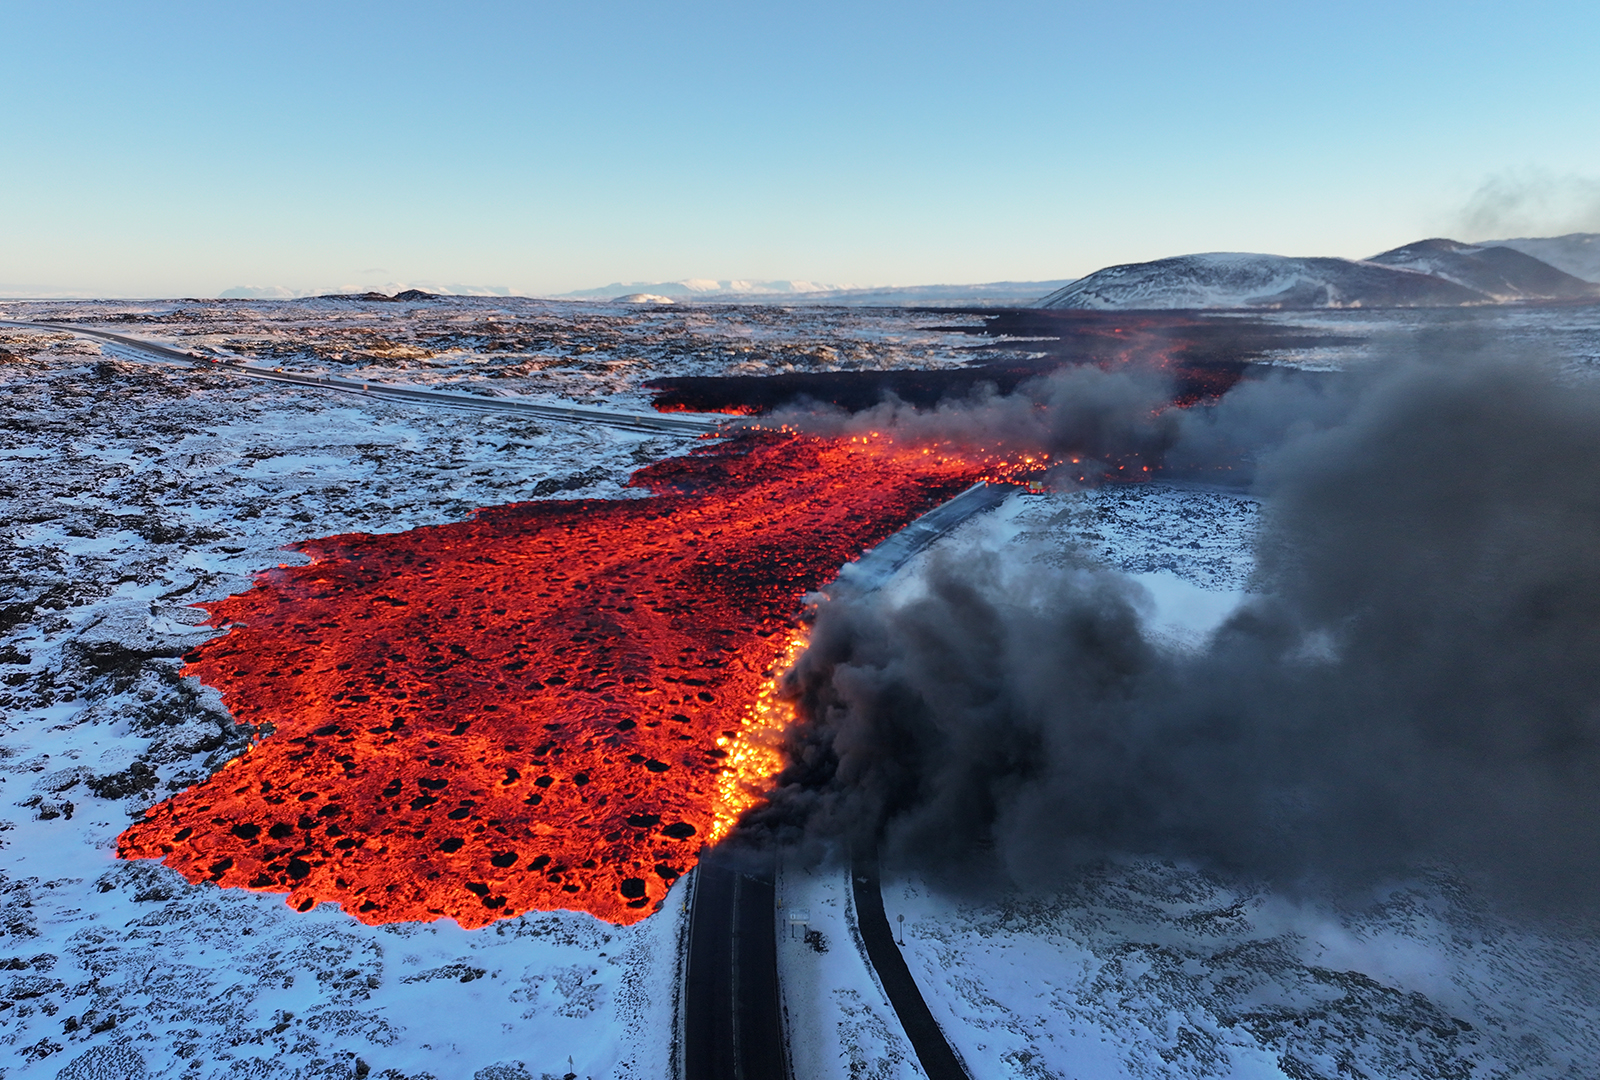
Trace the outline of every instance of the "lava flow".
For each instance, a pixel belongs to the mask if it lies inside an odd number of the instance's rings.
[[[154,807],[119,838],[121,857],[161,859],[193,881],[282,893],[301,911],[328,900],[367,923],[452,918],[468,929],[533,909],[577,909],[622,924],[654,911],[673,880],[758,797],[751,786],[777,770],[773,752],[755,732],[778,724],[772,679],[801,646],[793,628],[803,594],[826,583],[842,564],[979,479],[983,468],[969,458],[872,439],[837,440],[754,432],[636,472],[632,483],[652,491],[647,498],[523,503],[482,511],[473,520],[390,535],[349,534],[297,545],[314,563],[269,571],[247,592],[207,606],[213,625],[233,628],[190,654],[184,671],[219,689],[236,720],[273,732],[206,781]]]

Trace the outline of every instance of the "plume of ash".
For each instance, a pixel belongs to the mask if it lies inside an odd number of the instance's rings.
[[[949,443],[964,447],[1016,454],[1046,452],[1058,457],[1075,455],[1105,462],[1115,458],[1160,459],[1174,444],[1181,421],[1167,407],[1172,399],[1171,380],[1158,371],[1138,366],[1107,372],[1092,366],[1066,368],[1026,383],[1010,394],[1000,395],[991,384],[982,385],[969,397],[942,402],[933,409],[919,410],[891,396],[874,409],[853,413],[796,407],[776,412],[766,421],[823,435],[885,434],[907,443]]]
[[[874,409],[851,414],[839,409],[797,406],[776,412],[761,422],[828,436],[878,434],[911,444],[944,444],[1011,457],[1046,454],[1057,463],[1044,478],[1062,487],[1116,473],[1119,466],[1150,464],[1177,478],[1202,478],[1244,484],[1251,480],[1256,454],[1290,436],[1336,423],[1350,408],[1354,389],[1349,380],[1332,373],[1309,374],[1285,369],[1263,369],[1214,402],[1188,409],[1173,408],[1174,387],[1171,375],[1152,365],[1130,365],[1109,370],[1085,365],[1064,368],[1022,384],[1011,394],[1000,394],[991,383],[962,398],[945,400],[932,409],[918,409],[891,396]]]
[[[1142,854],[1180,858],[1289,885],[1357,889],[1441,859],[1521,897],[1562,907],[1593,896],[1600,873],[1600,394],[1529,367],[1472,362],[1452,367],[1418,364],[1311,398],[1293,383],[1262,383],[1228,408],[1158,428],[1171,456],[1275,434],[1282,441],[1256,475],[1267,513],[1257,551],[1259,590],[1197,651],[1164,650],[1141,635],[1138,586],[1109,571],[1061,570],[998,555],[932,562],[923,595],[897,605],[880,596],[834,598],[820,605],[810,648],[788,680],[803,717],[790,734],[790,765],[756,827],[815,840],[878,840],[895,859],[1003,871],[1016,883],[1046,885],[1088,863]],[[1047,427],[1034,413],[994,400],[989,415]]]
[[[1490,178],[1471,196],[1460,215],[1459,226],[1468,235],[1478,239],[1504,238],[1510,236],[1553,236],[1568,233],[1600,230],[1600,179],[1570,175],[1562,176],[1543,171],[1500,174]]]

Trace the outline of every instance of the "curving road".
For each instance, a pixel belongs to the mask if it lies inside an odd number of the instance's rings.
[[[487,397],[283,371],[230,359],[215,359],[169,346],[95,328],[63,324],[0,320],[0,326],[69,333],[111,344],[144,359],[235,374],[247,378],[277,382],[306,388],[355,393],[384,400],[447,407],[479,412],[508,413],[548,422],[594,425],[652,434],[699,435],[718,432],[728,418],[681,415],[636,414],[590,407],[551,405],[504,397]]]
[[[883,903],[877,852],[856,853],[852,860],[851,877],[858,927],[870,959],[885,993],[896,1013],[928,1080],[970,1080],[963,1064],[950,1045],[928,1007],[895,940]]]

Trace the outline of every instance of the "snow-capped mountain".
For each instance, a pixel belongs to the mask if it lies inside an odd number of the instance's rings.
[[[1452,306],[1486,301],[1482,293],[1437,276],[1341,258],[1297,258],[1251,253],[1206,253],[1107,267],[1037,301],[1037,307],[1095,309],[1295,308]]]
[[[762,281],[735,279],[686,279],[669,282],[615,282],[603,287],[571,291],[552,298],[567,299],[610,299],[629,294],[655,295],[675,300],[688,300],[772,298],[835,292],[855,289],[850,285],[838,285],[798,280],[780,280]]]
[[[1299,258],[1253,253],[1204,253],[1104,268],[1043,298],[1034,306],[1063,309],[1132,309],[1419,307],[1443,307],[1528,300],[1600,298],[1600,288],[1512,248],[1462,244],[1445,238],[1417,242],[1362,260],[1322,257]]]
[[[1435,238],[1416,242],[1371,257],[1367,262],[1433,275],[1473,289],[1497,301],[1533,299],[1578,299],[1598,294],[1594,284],[1565,272],[1538,258],[1507,246],[1471,245],[1447,239]]]
[[[1600,283],[1600,233],[1571,233],[1559,237],[1543,238],[1516,238],[1483,242],[1483,246],[1500,246],[1514,249],[1536,258],[1569,274],[1590,282]]]
[[[814,304],[861,307],[942,306],[977,306],[1000,307],[1027,305],[1042,294],[1069,284],[1071,278],[1046,281],[1009,281],[974,284],[948,284],[864,287],[849,285],[828,285],[803,281],[714,281],[708,279],[660,283],[615,283],[609,286],[567,293],[551,299],[588,299],[657,304],[666,302]]]

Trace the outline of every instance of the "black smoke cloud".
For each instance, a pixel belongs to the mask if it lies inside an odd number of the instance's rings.
[[[1049,886],[1089,863],[1129,856],[1168,856],[1293,886],[1351,891],[1441,860],[1521,899],[1562,907],[1593,896],[1600,879],[1600,392],[1559,380],[1536,364],[1415,364],[1312,391],[1292,380],[1243,387],[1217,408],[1158,427],[1166,456],[1203,463],[1222,448],[1276,446],[1258,455],[1266,522],[1258,546],[1259,592],[1197,652],[1164,650],[1141,636],[1134,585],[1109,571],[1051,569],[999,554],[933,561],[922,598],[895,607],[881,596],[831,598],[819,606],[810,648],[788,680],[803,720],[790,732],[790,766],[752,830],[815,842],[879,842],[895,860]],[[985,402],[991,420],[1015,405]]]
[[[794,405],[752,425],[791,428],[831,437],[877,433],[911,444],[943,444],[1012,457],[1045,453],[1055,464],[1045,478],[1063,487],[1151,470],[1172,479],[1195,479],[1240,486],[1250,484],[1261,449],[1343,420],[1359,387],[1354,380],[1336,373],[1259,368],[1220,399],[1191,409],[1173,408],[1176,386],[1170,373],[1153,364],[1133,363],[1105,370],[1091,365],[1068,366],[1027,382],[1005,395],[987,383],[969,395],[922,410],[890,396],[874,409],[856,412]]]
[[[778,411],[762,424],[791,427],[823,435],[885,434],[909,443],[940,443],[1009,454],[1048,453],[1059,459],[1081,458],[1115,470],[1117,462],[1161,460],[1174,447],[1184,422],[1178,412],[1167,407],[1174,396],[1170,377],[1158,370],[1140,365],[1106,371],[1089,365],[1068,367],[1020,385],[1012,394],[999,394],[991,383],[980,386],[973,394],[920,410],[891,396],[876,408],[853,413],[796,406]]]

